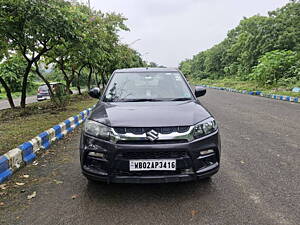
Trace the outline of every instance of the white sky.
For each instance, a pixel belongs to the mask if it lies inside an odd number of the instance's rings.
[[[238,25],[239,21],[244,17],[249,17],[257,14],[266,15],[268,11],[273,10],[286,4],[289,0],[90,0],[92,8],[107,12],[115,12],[123,14],[128,19],[125,24],[130,28],[131,32],[120,32],[121,41],[128,44],[133,42],[138,39],[140,40],[130,46],[139,51],[147,61],[154,61],[160,65],[177,67],[180,61],[191,57],[200,51],[205,50],[220,42],[225,38],[228,31]]]

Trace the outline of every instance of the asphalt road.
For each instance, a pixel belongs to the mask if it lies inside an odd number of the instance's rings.
[[[8,100],[4,99],[6,100],[0,100],[0,110],[5,109],[11,108],[10,107]],[[26,99],[26,104],[28,104],[32,103],[37,102],[37,96],[35,95],[33,96],[27,96]],[[19,98],[14,98],[15,107],[16,106],[20,106],[21,97],[17,97]],[[74,94],[76,94],[79,92],[76,90],[72,90]],[[83,89],[81,91],[83,92],[87,90]]]
[[[10,106],[8,100],[0,100],[0,110],[10,108]],[[36,95],[34,96],[28,96],[26,99],[26,104],[33,103],[33,102],[37,102],[37,100]],[[15,98],[14,100],[15,106],[19,106],[20,104],[21,98],[19,97],[20,98]]]
[[[260,224],[264,225],[275,224],[300,225],[300,104],[296,104],[269,99],[214,90],[208,90],[207,95],[201,99],[203,103],[214,115],[217,119],[221,130],[222,146],[221,170],[210,180],[196,182],[173,184],[139,185],[102,184],[94,185],[87,182],[80,172],[78,148],[79,133],[75,132],[69,139],[59,143],[38,160],[38,165],[31,165],[18,172],[2,192],[0,198],[3,203],[0,209],[0,224],[28,224],[32,225],[57,224],[168,224],[222,224],[235,225],[247,224],[251,225]],[[28,201],[27,196],[36,191],[36,197]],[[24,186],[16,185],[16,182],[24,182]],[[29,174],[30,178],[23,178],[23,174]]]

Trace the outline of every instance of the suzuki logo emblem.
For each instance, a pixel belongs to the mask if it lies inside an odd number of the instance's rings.
[[[148,132],[146,132],[146,138],[151,141],[154,141],[158,139],[158,132],[154,131],[156,130],[152,130]]]

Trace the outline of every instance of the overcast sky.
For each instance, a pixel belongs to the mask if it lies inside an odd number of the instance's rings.
[[[161,65],[177,67],[180,61],[191,57],[200,51],[205,50],[220,42],[225,38],[228,31],[238,25],[239,22],[244,16],[249,17],[256,14],[266,15],[268,11],[273,10],[286,4],[289,0],[90,0],[93,8],[106,12],[117,12],[122,14],[128,19],[126,23],[131,32],[120,32],[121,42],[129,44],[138,39],[140,40],[130,46],[139,51],[147,61],[153,61]]]

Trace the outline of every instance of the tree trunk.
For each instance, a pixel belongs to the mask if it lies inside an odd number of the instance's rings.
[[[27,84],[29,74],[31,70],[33,63],[37,62],[41,59],[39,58],[48,51],[52,49],[52,47],[47,49],[45,45],[44,47],[34,58],[34,54],[33,52],[33,56],[31,60],[30,61],[26,55],[26,49],[24,49],[24,51],[22,53],[24,57],[27,61],[27,66],[23,75],[22,86],[21,102],[20,103],[21,108],[25,108],[26,104],[26,94],[27,88],[28,82]]]
[[[109,79],[110,78],[108,74],[110,73],[106,73],[104,74],[106,78],[106,85],[108,83]]]
[[[79,81],[80,77],[80,73],[78,73],[77,76],[77,80],[76,85],[77,83],[76,87],[77,85],[78,94],[81,95],[82,95],[80,85],[80,79]]]
[[[80,86],[77,85],[78,94],[81,95],[82,95]]]
[[[65,71],[62,65],[61,64],[60,69],[62,72],[63,73],[66,84],[66,88],[69,94],[72,94],[73,93],[70,88],[71,84],[71,83],[73,80],[74,79],[69,79],[68,76]]]
[[[88,92],[91,88],[91,81],[93,69],[91,65],[89,65],[90,71],[89,69],[88,82],[88,86],[87,84],[88,88]]]
[[[35,62],[35,66],[36,68],[35,70],[37,74],[45,83],[48,88],[51,99],[54,95],[53,91],[51,87],[50,82],[47,81],[49,80],[46,80],[44,76],[43,76],[39,70],[38,64],[39,63]]]
[[[6,83],[3,78],[0,77],[0,82],[4,88],[5,89],[7,98],[9,102],[11,108],[15,108],[15,105],[11,94],[11,90],[10,89]]]
[[[103,87],[107,84],[107,81],[105,76],[105,72],[101,73],[101,76]]]
[[[71,73],[70,84],[70,86],[76,77],[76,74],[74,69],[72,68]],[[69,88],[70,94],[73,94],[72,90],[70,89]]]
[[[95,75],[96,84],[99,89],[100,87],[100,82],[98,80],[98,72],[96,72]]]
[[[22,83],[21,101],[20,104],[21,108],[25,108],[26,104],[26,99],[27,83],[28,78],[33,62],[34,61],[29,61],[27,64],[27,66],[24,73]]]
[[[84,63],[83,67],[82,65],[77,75],[77,87],[79,95],[82,95],[80,85],[80,78],[82,70],[86,65]]]
[[[69,94],[72,94],[73,93],[70,88],[71,84],[72,81],[68,79],[66,80],[65,78],[66,84],[66,88]]]

